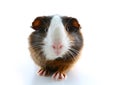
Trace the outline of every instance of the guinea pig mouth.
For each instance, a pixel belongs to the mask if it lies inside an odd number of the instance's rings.
[[[53,51],[55,52],[56,56],[58,56],[62,53],[60,52],[62,51],[58,50]]]

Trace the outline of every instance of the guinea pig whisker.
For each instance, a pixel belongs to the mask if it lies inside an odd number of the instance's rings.
[[[71,57],[74,61],[75,60],[74,55],[71,51],[68,51],[69,55],[71,55]]]
[[[35,45],[31,47],[36,48],[41,48],[43,46],[41,45],[36,45],[35,47]]]
[[[33,47],[34,51],[36,51],[40,50],[40,48]]]
[[[38,56],[42,54],[43,52],[41,49],[41,48],[32,47],[34,48],[34,51],[36,51]]]
[[[79,53],[79,51],[73,48],[71,49],[74,50],[74,51]]]
[[[43,46],[45,44],[43,43],[35,42],[37,43],[32,44],[32,46]]]
[[[82,43],[79,41],[73,40],[69,42],[71,43],[69,44],[73,45],[75,41],[77,43]]]
[[[71,48],[70,51],[75,55],[79,54],[79,51],[75,50],[77,49]]]
[[[33,47],[35,50],[39,49],[40,50],[41,49],[43,45],[39,45],[41,44],[37,45],[32,45],[32,49]]]

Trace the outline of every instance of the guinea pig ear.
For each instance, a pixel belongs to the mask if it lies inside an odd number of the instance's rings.
[[[32,22],[32,26],[31,27],[35,30],[39,30],[41,28],[42,24],[43,17],[42,19],[42,17],[38,17]]]
[[[79,22],[78,23],[77,19],[73,18],[71,20],[71,25],[74,27],[79,29],[80,27],[81,29]]]

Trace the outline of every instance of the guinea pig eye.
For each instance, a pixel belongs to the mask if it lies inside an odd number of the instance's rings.
[[[41,28],[40,27],[39,32],[44,33],[45,33],[49,30],[46,28]]]
[[[66,30],[69,32],[77,32],[78,29],[72,26],[67,26]]]
[[[47,32],[49,30],[46,28],[45,27],[44,32]]]

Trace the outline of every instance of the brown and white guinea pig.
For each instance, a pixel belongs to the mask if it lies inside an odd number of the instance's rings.
[[[69,17],[65,16],[61,16],[56,15],[52,16],[44,16],[38,17],[34,20],[32,24],[32,28],[35,30],[29,37],[30,50],[32,58],[37,65],[41,68],[38,72],[39,75],[44,76],[53,76],[51,77],[57,80],[65,79],[67,77],[66,72],[70,70],[70,69],[73,65],[79,58],[79,55],[83,45],[83,39],[82,35],[80,31],[81,28],[79,23],[76,18]]]

